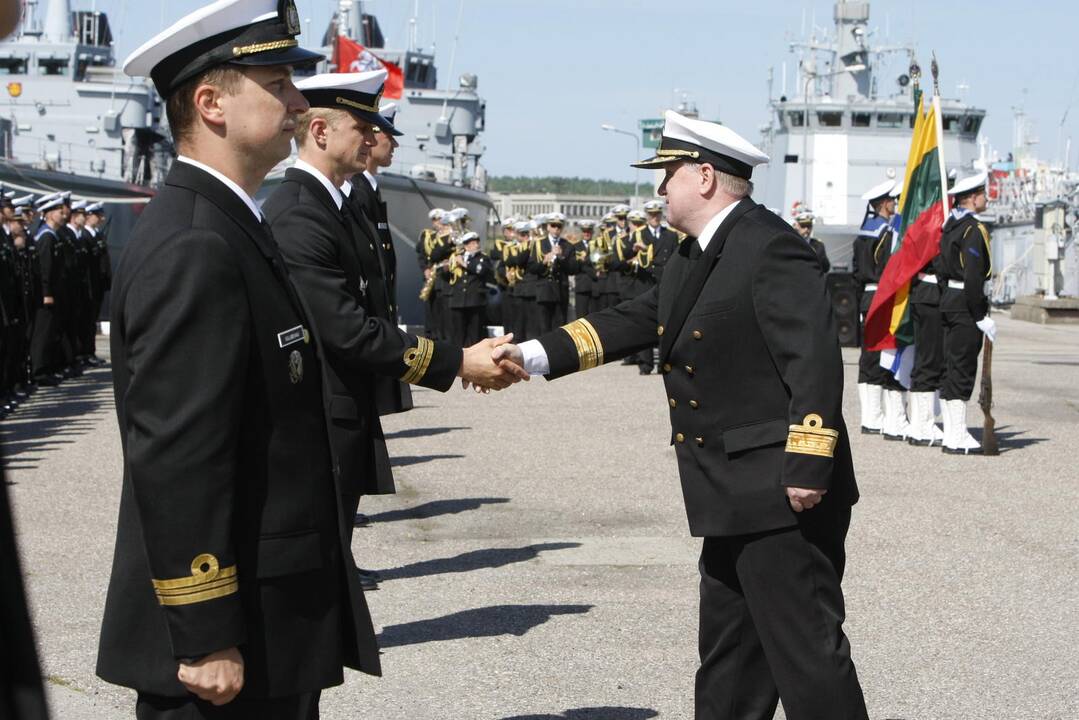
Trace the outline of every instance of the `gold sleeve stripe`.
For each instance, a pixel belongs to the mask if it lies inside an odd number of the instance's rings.
[[[570,336],[574,343],[578,354],[580,365],[579,369],[583,371],[597,367],[603,364],[604,352],[601,340],[593,325],[586,319],[580,319],[562,327]]]
[[[822,427],[823,422],[821,417],[816,414],[810,414],[805,417],[802,425],[790,425],[786,452],[832,458],[839,435],[838,431]]]
[[[424,377],[428,369],[434,353],[434,342],[424,337],[419,337],[417,347],[407,349],[403,357],[404,364],[409,368],[400,379],[404,382],[411,384],[416,384]]]
[[[195,557],[191,564],[191,575],[186,577],[163,580],[152,579],[152,583],[160,605],[185,605],[229,595],[238,592],[237,566],[221,568],[217,559],[213,554],[204,553]]]

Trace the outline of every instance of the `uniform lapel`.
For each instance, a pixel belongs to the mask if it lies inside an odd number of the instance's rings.
[[[699,244],[695,238],[688,238],[689,248],[690,268],[685,280],[674,301],[670,315],[664,325],[664,332],[660,339],[660,359],[663,363],[669,356],[674,343],[708,278],[721,255],[723,247],[730,232],[744,214],[756,207],[756,203],[746,197],[733,209],[714,234],[703,253],[694,261],[693,257],[699,252]]]

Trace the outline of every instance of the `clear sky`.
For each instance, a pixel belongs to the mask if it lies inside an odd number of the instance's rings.
[[[831,30],[833,2],[787,0],[418,0],[420,46],[436,44],[441,86],[456,82],[462,71],[478,74],[480,94],[487,100],[486,165],[494,175],[569,175],[632,180],[635,172],[627,166],[637,152],[633,139],[600,130],[604,122],[636,133],[638,118],[659,116],[685,93],[696,103],[704,118],[721,120],[751,141],[759,141],[759,127],[767,121],[768,69],[775,68],[774,95],[780,95],[782,63],[787,62],[788,94],[793,96],[798,56],[788,51],[789,42],[807,37],[812,25]],[[955,2],[948,0],[878,0],[871,3],[870,25],[877,44],[913,45],[927,78],[931,50],[938,54],[944,95],[961,98],[989,111],[983,130],[993,147],[1005,154],[1013,146],[1013,108],[1024,107],[1040,140],[1034,152],[1047,160],[1063,156],[1060,138],[1073,137],[1072,167],[1079,163],[1079,4],[1066,0]],[[178,0],[96,0],[97,8],[110,13],[120,59],[164,25],[204,3]],[[390,47],[405,47],[414,0],[368,0],[364,10],[377,15]],[[302,19],[311,19],[309,46],[318,45],[336,0],[296,0]],[[880,94],[890,94],[907,61],[897,58],[880,77]],[[459,10],[462,20],[452,75],[451,54]],[[88,7],[92,0],[72,0],[73,7]]]

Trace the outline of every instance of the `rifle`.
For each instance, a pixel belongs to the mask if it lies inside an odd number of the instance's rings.
[[[982,446],[983,455],[999,455],[997,440],[995,436],[995,421],[991,412],[993,406],[992,391],[992,360],[993,342],[985,336],[983,348],[982,376],[978,401],[984,415]]]

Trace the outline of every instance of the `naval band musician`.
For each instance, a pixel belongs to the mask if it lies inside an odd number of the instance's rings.
[[[865,720],[866,709],[842,625],[845,613],[841,582],[845,560],[844,541],[858,494],[842,412],[843,366],[828,295],[815,253],[785,222],[750,198],[752,168],[769,158],[728,128],[667,112],[658,155],[640,166],[666,170],[659,194],[667,197],[670,222],[691,235],[671,258],[658,288],[518,346],[506,345],[494,354],[551,379],[602,365],[659,342],[676,454],[692,535],[704,537],[701,559],[700,666],[696,679],[696,720],[771,718],[781,698],[788,717],[804,720]]]

